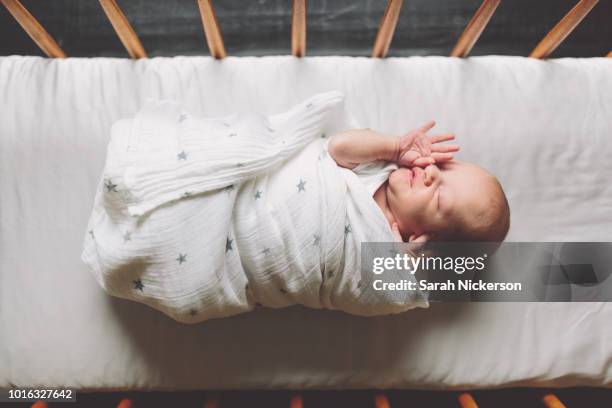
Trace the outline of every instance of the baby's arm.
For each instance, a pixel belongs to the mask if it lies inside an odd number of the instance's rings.
[[[356,129],[337,133],[330,138],[328,149],[329,153],[339,166],[351,169],[362,163],[370,162],[378,160],[395,161],[398,159],[400,145],[398,136],[382,134],[369,129]]]
[[[454,139],[454,134],[443,134],[428,136],[427,132],[436,124],[432,120],[421,127],[411,131],[404,135],[400,136],[385,135],[368,129],[350,130],[334,134],[329,141],[328,150],[338,165],[351,169],[362,163],[379,160],[394,161],[401,166],[410,167],[417,166],[422,167],[439,162],[453,160],[453,153],[459,150],[459,145],[446,145],[441,143]]]

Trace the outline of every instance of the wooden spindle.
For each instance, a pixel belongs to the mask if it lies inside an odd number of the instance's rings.
[[[199,8],[206,40],[211,54],[215,59],[221,59],[227,56],[220,28],[212,5],[211,0],[198,0]]]
[[[403,0],[388,0],[387,6],[380,25],[375,41],[372,53],[372,58],[383,58],[387,55],[396,27],[403,2]]]
[[[390,404],[388,399],[386,395],[384,394],[377,394],[374,399],[375,404],[375,408],[390,408]]]
[[[547,408],[566,408],[566,406],[553,394],[546,394],[542,399],[543,402]]]
[[[499,5],[501,0],[484,0],[468,24],[451,53],[451,56],[456,57],[466,57],[469,53],[489,22],[495,11]]]
[[[459,405],[460,404],[462,408],[478,408],[478,406],[471,394],[467,393],[463,393],[458,396]]]
[[[606,57],[611,58],[612,58],[612,51],[610,51],[607,55]]]
[[[132,408],[134,405],[132,400],[130,399],[122,399],[117,406],[117,408]]]
[[[302,397],[299,395],[293,395],[290,401],[290,408],[303,408],[304,404],[303,403]]]
[[[306,50],[307,17],[306,10],[306,0],[293,0],[292,11],[292,54],[297,57],[304,57]]]
[[[120,40],[127,51],[131,58],[146,58],[147,55],[137,35],[119,6],[115,0],[99,0],[100,3],[104,11],[111,23]]]
[[[31,408],[47,408],[48,406],[46,402],[42,401],[35,401],[31,406]]]
[[[204,408],[218,408],[220,407],[219,398],[217,395],[210,395],[206,397],[204,405]]]
[[[67,56],[57,43],[28,10],[23,6],[19,0],[0,0],[10,13],[37,45],[48,57],[57,58],[64,58]]]
[[[563,41],[585,17],[600,0],[580,0],[553,28],[540,42],[534,49],[529,56],[529,57],[538,59],[547,58]]]

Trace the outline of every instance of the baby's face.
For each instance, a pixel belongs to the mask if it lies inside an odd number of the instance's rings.
[[[448,162],[436,165],[430,165],[425,168],[401,168],[391,173],[388,181],[387,198],[389,207],[395,218],[406,241],[413,234],[417,236],[425,233],[429,235],[444,231],[459,222],[468,222],[487,208],[483,208],[489,200],[483,199],[484,195],[491,194],[490,181],[491,176],[483,169],[473,164],[453,160]]]

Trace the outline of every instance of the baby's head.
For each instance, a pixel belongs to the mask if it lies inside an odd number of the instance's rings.
[[[387,202],[405,241],[425,240],[446,241],[503,241],[509,229],[510,212],[503,189],[495,177],[477,165],[460,161],[454,160],[421,168],[401,168],[391,173],[388,181],[387,194]]]

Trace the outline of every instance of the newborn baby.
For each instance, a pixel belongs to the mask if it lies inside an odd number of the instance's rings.
[[[448,241],[503,241],[509,228],[509,207],[503,190],[496,178],[477,165],[454,160],[452,153],[460,150],[457,145],[446,145],[441,143],[454,139],[454,134],[426,135],[436,123],[432,121],[400,137],[386,135],[370,130],[350,130],[335,134],[329,141],[328,150],[339,166],[359,171],[363,164],[379,161],[393,162],[398,165],[379,165],[378,169],[387,177],[372,195],[382,211],[398,240],[410,242],[425,242],[429,240]]]
[[[313,308],[333,309],[364,316],[388,314],[429,306],[425,295],[419,291],[393,292],[370,290],[367,283],[370,272],[361,266],[363,242],[450,240],[502,240],[508,228],[508,208],[502,191],[495,179],[477,166],[451,160],[458,147],[441,143],[453,139],[451,135],[426,136],[433,123],[401,137],[387,136],[368,130],[349,130],[360,127],[343,107],[344,97],[339,91],[315,95],[283,113],[266,117],[253,111],[219,118],[200,118],[175,101],[150,101],[132,118],[118,121],[112,128],[105,166],[97,188],[81,258],[89,265],[98,283],[111,295],[144,303],[183,323],[194,323],[253,310],[257,305],[278,308],[298,304]],[[398,278],[415,280],[411,275]]]

